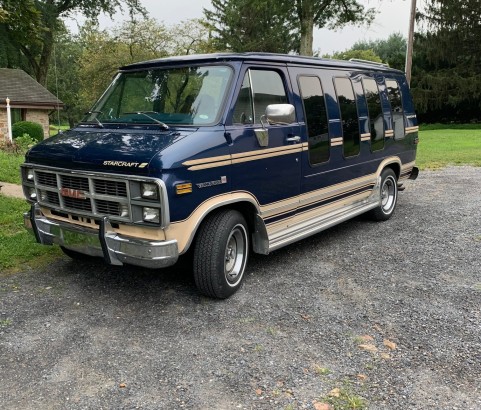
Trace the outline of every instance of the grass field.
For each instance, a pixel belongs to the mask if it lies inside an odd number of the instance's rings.
[[[481,166],[481,126],[477,124],[443,125],[436,124],[426,126],[422,126],[419,135],[420,141],[418,148],[416,162],[421,169],[436,169],[451,165],[466,165]]]
[[[0,182],[6,182],[20,184],[20,166],[24,161],[24,154],[18,154],[8,153],[4,151],[0,150]]]
[[[23,225],[23,213],[30,209],[26,201],[20,199],[10,198],[0,194],[0,272],[7,272],[17,270],[27,265],[33,267],[40,266],[61,255],[61,250],[57,247],[41,245],[36,243],[34,237],[26,231]]]

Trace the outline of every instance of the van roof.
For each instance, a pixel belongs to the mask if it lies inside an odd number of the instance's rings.
[[[193,63],[200,63],[238,61],[252,61],[290,64],[309,65],[354,69],[360,69],[372,71],[386,71],[404,74],[402,71],[390,68],[384,64],[359,60],[347,61],[295,55],[268,53],[246,52],[248,53],[225,53],[203,54],[179,56],[175,56],[140,62],[121,67],[120,70],[125,71],[135,70],[158,67],[163,65]]]

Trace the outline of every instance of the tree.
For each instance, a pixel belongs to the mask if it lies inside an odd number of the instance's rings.
[[[412,89],[418,110],[426,115],[426,119],[433,120],[468,121],[474,119],[480,120],[481,98],[481,20],[479,16],[479,0],[467,0],[460,3],[453,0],[429,0],[425,9],[419,16],[422,31],[416,35]]]
[[[332,56],[328,55],[324,56],[324,57],[336,59],[343,60],[357,59],[382,63],[382,59],[376,54],[374,50],[370,49],[361,50],[357,49],[351,49],[342,52],[338,52],[333,54]]]
[[[2,25],[8,41],[21,52],[28,62],[35,77],[39,83],[45,84],[52,54],[56,34],[62,27],[61,18],[70,16],[79,12],[89,18],[95,19],[102,11],[112,16],[118,8],[125,4],[132,13],[138,12],[143,13],[144,11],[140,4],[140,0],[14,0],[0,0],[0,7],[2,11],[3,20]]]
[[[272,0],[212,0],[213,10],[204,9],[205,16],[220,48],[237,52],[248,51],[265,51],[286,53],[291,51],[298,52],[302,55],[313,55],[312,45],[314,27],[322,28],[324,27],[339,28],[351,23],[358,24],[370,23],[374,16],[374,9],[366,9],[356,0],[294,0],[289,2]]]
[[[46,87],[64,103],[64,109],[52,115],[55,116],[54,124],[57,120],[57,115],[59,115],[61,123],[68,122],[71,128],[79,120],[88,107],[80,105],[80,85],[79,62],[81,61],[82,47],[77,37],[72,35],[67,29],[57,32],[54,44],[52,69],[48,71]]]
[[[245,52],[250,51],[287,53],[291,51],[298,51],[299,37],[291,20],[287,17],[291,10],[291,5],[287,2],[275,0],[212,0],[213,11],[204,9],[204,13],[207,21],[208,27],[214,35],[213,44],[218,50],[223,51]]]
[[[404,71],[405,65],[407,41],[402,35],[401,33],[393,33],[386,39],[381,39],[369,41],[358,41],[352,46],[351,50],[372,50],[376,55],[380,57],[381,61],[388,64],[391,67]]]

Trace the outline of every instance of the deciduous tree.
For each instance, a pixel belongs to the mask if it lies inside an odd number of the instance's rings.
[[[286,53],[291,51],[298,52],[302,55],[313,55],[313,33],[314,27],[321,28],[325,27],[339,28],[349,24],[361,24],[370,23],[375,15],[372,8],[366,9],[356,0],[297,0],[287,1],[265,0],[212,0],[213,10],[204,9],[204,13],[217,42],[220,48],[237,52],[248,51],[265,51]]]
[[[102,12],[112,15],[125,5],[131,12],[144,12],[139,0],[15,0],[0,0],[0,8],[2,9],[3,29],[8,42],[14,45],[26,58],[38,82],[45,84],[52,54],[55,35],[62,26],[61,18],[72,16],[75,12],[94,19]]]

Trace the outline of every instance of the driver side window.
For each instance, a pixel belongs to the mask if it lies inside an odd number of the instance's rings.
[[[235,105],[233,117],[233,123],[238,124],[261,124],[261,118],[265,113],[266,107],[271,104],[280,104],[287,103],[287,97],[283,81],[279,73],[275,71],[250,69],[246,73]]]

